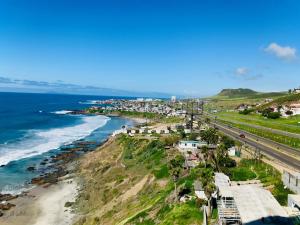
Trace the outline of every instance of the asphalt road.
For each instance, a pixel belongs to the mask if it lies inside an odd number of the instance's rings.
[[[211,123],[216,126],[220,131],[248,145],[258,149],[263,153],[283,163],[300,171],[300,155],[300,150],[294,149],[289,147],[264,138],[262,138],[258,136],[241,130],[236,128],[230,127],[227,126],[218,122],[216,122]],[[238,135],[241,133],[245,134],[246,138],[242,138]],[[298,156],[299,158],[299,159],[296,158],[291,155]],[[276,148],[277,150],[273,149]]]
[[[295,138],[300,138],[300,134],[288,132],[287,131],[279,130],[271,128],[258,125],[248,123],[234,120],[222,118],[222,120],[226,120],[226,121],[239,124],[244,125],[258,129],[265,130],[276,134],[283,135]]]

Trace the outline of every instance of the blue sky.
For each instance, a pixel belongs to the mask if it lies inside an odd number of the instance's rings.
[[[41,1],[25,1],[1,0],[0,5],[0,77],[26,80],[52,82],[63,82],[78,85],[88,85],[137,91],[155,91],[182,94],[188,96],[204,96],[214,94],[223,88],[247,87],[260,91],[277,91],[286,90],[300,85],[300,65],[298,48],[300,48],[300,1],[253,0],[245,1],[238,0],[182,1],[171,0],[149,1],[142,0],[128,1],[124,0],[96,1]]]

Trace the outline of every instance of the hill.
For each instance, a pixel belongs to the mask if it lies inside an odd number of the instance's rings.
[[[232,98],[237,97],[245,97],[254,95],[258,93],[258,92],[255,91],[250,89],[239,88],[237,89],[224,89],[216,96],[224,96]]]
[[[238,98],[241,99],[255,99],[272,98],[276,98],[284,96],[288,95],[287,94],[287,92],[258,92],[251,89],[243,88],[240,88],[236,89],[224,89],[215,96],[211,97],[217,99],[233,99],[233,100]]]
[[[296,102],[300,101],[300,93],[296,93],[298,94],[291,94],[280,97],[268,103],[262,105],[258,107],[258,109],[262,109],[267,108],[271,106],[273,106],[288,105],[294,102]]]
[[[207,109],[211,109],[228,110],[233,109],[240,105],[241,104],[256,105],[258,103],[263,104],[265,103],[265,99],[271,99],[275,100],[279,98],[284,97],[288,95],[287,92],[259,92],[249,89],[237,88],[239,89],[224,89],[218,94],[212,97],[208,98],[206,99],[208,99],[210,103],[206,105]]]

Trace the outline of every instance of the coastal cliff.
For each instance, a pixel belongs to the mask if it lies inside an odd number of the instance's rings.
[[[96,151],[87,154],[80,160],[79,175],[82,181],[81,189],[74,207],[81,216],[75,225],[114,224],[179,224],[184,219],[184,224],[199,224],[202,218],[202,214],[195,202],[178,204],[174,189],[174,184],[172,180],[168,166],[169,161],[178,155],[178,151],[172,148],[166,148],[166,143],[171,141],[152,137],[146,138],[137,138],[120,135],[122,136],[112,138]],[[182,188],[186,180],[182,180]]]

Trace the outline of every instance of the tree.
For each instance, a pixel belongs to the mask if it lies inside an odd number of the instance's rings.
[[[200,132],[200,136],[202,140],[203,140],[209,144],[217,144],[219,139],[219,137],[217,133],[217,130],[214,128],[210,128],[206,130]]]
[[[198,135],[197,133],[190,133],[189,136],[189,140],[193,140],[192,141],[197,139]]]
[[[273,109],[269,108],[265,108],[267,109],[263,109],[261,112],[262,116],[266,117],[270,114],[269,113],[273,112]]]
[[[235,144],[234,140],[231,138],[225,135],[224,134],[221,138],[221,141],[224,145],[226,149],[233,147]]]
[[[171,160],[170,159],[169,166],[170,173],[173,179],[175,186],[175,191],[176,201],[177,199],[177,180],[178,180],[183,167],[184,159],[185,158],[181,155],[177,155],[176,157]]]
[[[201,152],[202,154],[204,159],[205,167],[206,168],[207,167],[207,163],[209,158],[209,149],[207,145],[203,146],[202,145]]]
[[[239,111],[239,114],[247,115],[251,113],[252,111],[253,113],[253,109],[245,109],[241,111]]]
[[[267,116],[267,118],[272,119],[276,119],[281,117],[281,114],[278,112],[270,112]]]
[[[200,171],[200,182],[201,182],[208,200],[208,216],[210,216],[211,212],[211,197],[214,192],[216,189],[216,187],[214,183],[214,173],[212,169],[213,168],[205,168],[201,170]]]

